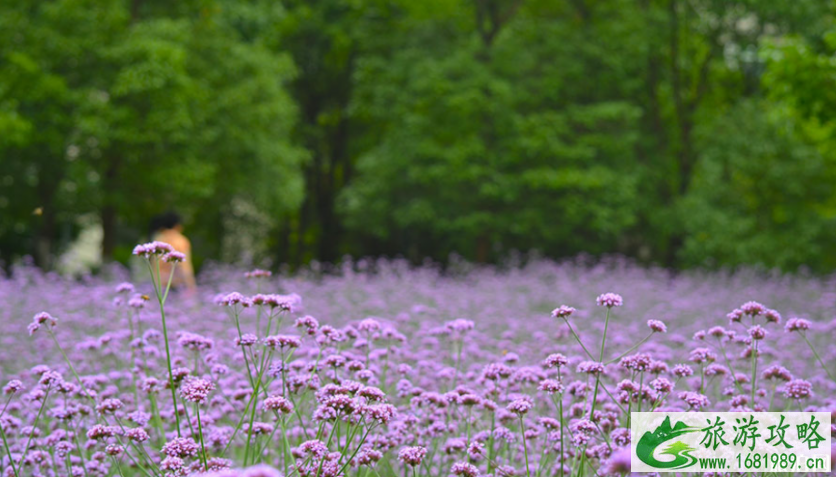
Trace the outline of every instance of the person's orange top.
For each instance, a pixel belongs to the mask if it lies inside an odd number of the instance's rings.
[[[166,229],[159,232],[154,238],[154,240],[167,243],[173,246],[175,250],[186,255],[186,262],[176,264],[174,276],[171,278],[172,288],[178,288],[184,287],[192,291],[196,287],[192,261],[190,241],[177,229]],[[161,281],[163,286],[168,283],[170,273],[171,275],[172,264],[162,262],[160,265]]]

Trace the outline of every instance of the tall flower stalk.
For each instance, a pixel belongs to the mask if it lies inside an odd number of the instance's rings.
[[[806,331],[810,329],[812,323],[806,319],[798,318],[790,318],[784,328],[788,332],[797,332],[803,339],[810,349],[824,371],[830,379],[836,382],[836,379],[828,368],[811,342],[806,335]]]
[[[0,437],[2,437],[3,444],[7,454],[11,468],[15,477],[19,477],[18,471],[16,465],[15,467],[14,459],[12,455],[5,432],[3,428],[4,426],[0,423]]]
[[[27,439],[27,441],[24,447],[22,455],[19,460],[17,467],[22,469],[23,462],[24,462],[26,457],[33,437],[37,430],[37,425],[39,421],[47,402],[51,388],[51,386],[47,386],[45,393],[41,400],[41,404],[38,411],[34,421],[31,426],[31,430]]]
[[[611,308],[618,306],[622,306],[623,300],[620,295],[612,293],[605,293],[597,297],[596,302],[598,306],[605,306],[607,309],[605,320],[605,325],[601,341],[599,354],[596,362],[581,363],[585,372],[595,375],[595,385],[589,408],[589,419],[593,421],[593,415],[597,399],[597,396],[600,385],[600,378],[604,371],[604,355],[608,330]],[[575,339],[580,345],[588,357],[593,360],[595,359],[574,330],[567,319],[577,310],[573,308],[564,305],[552,311],[552,317],[564,319]],[[580,454],[580,460],[578,464],[577,475],[581,475],[584,466],[585,458],[585,445]],[[635,346],[640,346],[646,339]]]
[[[185,261],[185,255],[174,250],[171,245],[161,242],[153,242],[136,246],[133,251],[134,255],[145,257],[148,268],[150,272],[155,293],[160,309],[161,318],[166,354],[169,387],[171,392],[178,437],[182,436],[180,423],[179,412],[172,369],[172,362],[165,315],[165,304],[171,285],[177,263]],[[168,279],[164,289],[162,285],[161,268],[161,262],[171,263],[171,269],[168,275]]]
[[[525,414],[533,408],[533,403],[528,399],[519,398],[512,401],[507,405],[506,409],[518,416],[520,424],[520,430],[522,438],[526,468],[526,476],[529,477],[531,476],[528,457],[527,444],[525,433],[525,425],[523,417]]]
[[[612,306],[608,305],[606,314],[605,323],[600,349],[598,362],[603,364],[603,359],[606,341],[611,308]],[[599,372],[595,373],[596,377],[594,390],[590,407],[589,415],[590,421],[594,412],[600,382],[601,374],[603,374],[603,369]]]

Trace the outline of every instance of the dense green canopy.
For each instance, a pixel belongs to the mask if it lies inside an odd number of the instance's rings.
[[[6,263],[29,253],[47,268],[87,223],[101,224],[104,257],[125,260],[132,245],[145,237],[150,216],[172,208],[182,213],[198,259],[236,260],[249,257],[296,265],[312,260],[335,261],[346,255],[403,255],[413,260],[445,259],[454,252],[474,261],[498,261],[514,251],[536,250],[555,258],[583,253],[620,253],[673,267],[755,264],[792,270],[804,265],[822,273],[836,269],[836,254],[831,251],[836,229],[836,4],[817,0],[301,0],[20,0],[0,4],[0,253]]]

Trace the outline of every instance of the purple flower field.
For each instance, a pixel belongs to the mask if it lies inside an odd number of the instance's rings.
[[[177,262],[180,258],[154,246],[139,251],[144,272],[131,283],[125,270],[113,270],[114,279],[69,280],[21,266],[0,282],[2,476],[346,476],[375,477],[621,475],[629,473],[629,412],[657,410],[827,410],[836,415],[836,280],[792,275],[767,276],[753,272],[690,272],[675,276],[666,270],[642,268],[616,258],[597,263],[538,261],[504,270],[460,264],[444,273],[430,266],[416,269],[401,261],[358,261],[326,275],[309,270],[289,277],[222,267],[204,272],[198,295],[185,296],[150,278],[158,260]]]

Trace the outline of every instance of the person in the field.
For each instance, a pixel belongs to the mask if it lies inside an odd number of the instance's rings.
[[[171,289],[183,289],[192,294],[196,289],[196,285],[191,253],[191,244],[187,237],[182,233],[183,227],[180,216],[174,212],[167,212],[154,217],[151,221],[150,225],[152,240],[168,243],[177,251],[186,255],[185,262],[177,264],[174,268],[174,275],[171,279]],[[167,285],[172,268],[172,263],[160,262],[160,275],[162,286]]]

